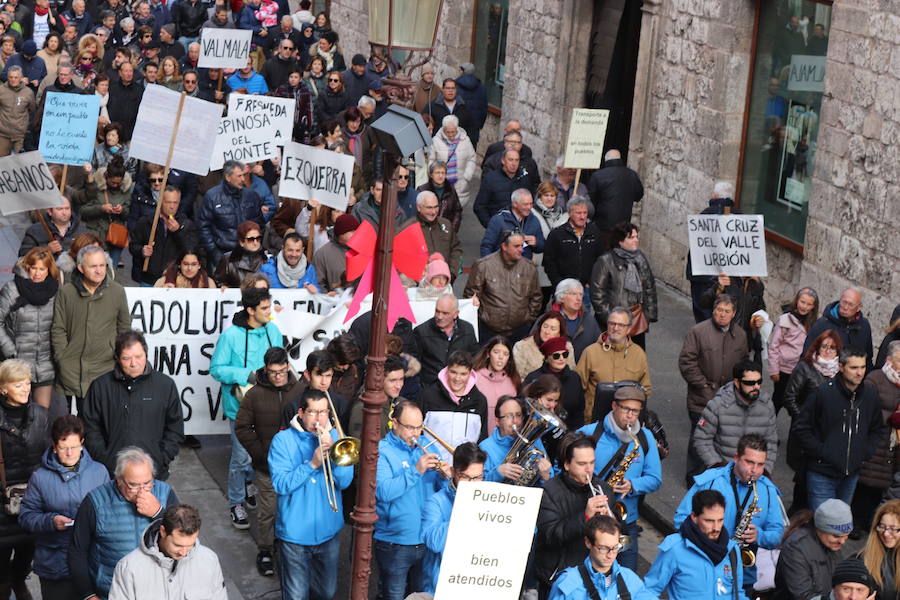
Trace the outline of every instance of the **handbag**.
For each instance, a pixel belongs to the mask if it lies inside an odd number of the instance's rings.
[[[120,223],[111,222],[108,226],[105,242],[109,245],[120,248],[125,248],[128,244],[128,228]],[[106,203],[109,203],[108,192],[104,189],[104,198]]]
[[[2,512],[7,515],[14,516],[20,515],[21,505],[27,490],[28,483],[15,484],[11,486],[7,485],[5,466],[2,450],[2,435],[0,435],[0,486],[2,486]]]
[[[630,328],[628,332],[628,337],[632,337],[645,333],[649,328],[649,322],[644,312],[641,304],[636,304],[629,307],[632,319]]]

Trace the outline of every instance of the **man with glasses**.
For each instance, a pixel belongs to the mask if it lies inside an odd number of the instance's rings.
[[[866,364],[867,372],[872,369],[873,352],[872,333],[871,327],[869,322],[862,312],[862,293],[858,288],[853,287],[845,289],[839,300],[833,302],[826,306],[821,316],[813,325],[807,334],[803,349],[804,354],[817,337],[825,331],[832,330],[836,332],[843,343],[844,347],[852,346],[863,350],[866,354]]]
[[[452,78],[447,78],[442,81],[441,96],[429,104],[429,109],[425,112],[431,115],[436,123],[442,123],[444,118],[449,115],[455,115],[459,120],[459,127],[472,137],[470,132],[474,132],[474,124],[468,107],[461,98],[458,97],[458,89],[456,81]]]
[[[699,598],[712,598],[747,600],[743,590],[743,574],[739,549],[724,526],[725,512],[725,498],[718,490],[704,489],[694,495],[691,502],[691,513],[682,523],[678,532],[668,536],[659,547],[659,552],[645,579],[646,588],[656,597],[666,591],[670,600],[695,600]]]
[[[620,525],[613,517],[598,515],[586,521],[583,527],[584,543],[588,550],[588,556],[582,564],[565,569],[554,581],[550,594],[550,600],[582,600],[586,598],[641,598],[643,594],[647,594],[644,583],[632,569],[623,564],[621,559],[622,545],[619,540],[621,532]],[[603,596],[598,592],[604,590]]]
[[[415,197],[415,218],[408,221],[402,226],[403,229],[417,222],[420,226],[425,239],[429,254],[440,253],[449,266],[452,282],[460,271],[462,251],[461,243],[454,228],[449,220],[439,215],[440,203],[435,193],[427,190],[418,193]],[[408,185],[409,171],[404,168],[403,173]]]
[[[431,441],[423,433],[423,416],[420,408],[413,402],[402,400],[395,405],[392,412],[391,427],[379,444],[379,455],[376,482],[376,511],[379,519],[375,522],[374,552],[379,568],[379,597],[383,600],[401,600],[409,594],[422,589],[422,564],[425,553],[424,539],[421,515],[431,497],[439,488],[443,481],[437,471],[443,464],[436,453],[427,446]]]
[[[198,73],[192,69],[183,74],[182,85],[182,90],[187,96],[192,97],[199,98],[200,96],[198,85]]]
[[[278,24],[268,27],[268,36],[266,51],[267,55],[270,56],[275,53],[284,41],[290,41],[293,48],[301,48],[302,36],[299,30],[294,28],[293,18],[289,15],[285,15],[280,18]],[[305,60],[302,56],[298,56],[301,61]],[[301,63],[301,67],[305,65]]]
[[[325,477],[324,462],[338,434],[331,424],[329,405],[325,392],[308,388],[301,396],[299,409],[288,427],[275,435],[269,450],[268,461],[273,487],[277,495],[277,506],[275,532],[277,537],[280,581],[283,598],[329,599],[335,597],[340,553],[340,533],[344,523],[341,491],[348,487],[353,477],[353,467],[331,464],[332,478]]]
[[[629,542],[618,558],[619,564],[630,569],[637,569],[639,526],[637,522],[640,497],[658,490],[662,480],[661,463],[655,439],[651,431],[640,424],[639,416],[646,403],[646,395],[638,386],[628,385],[620,388],[615,392],[612,409],[602,421],[587,425],[579,430],[597,440],[595,452],[595,474],[605,481],[615,472],[619,470],[624,458],[636,450],[636,455],[628,467],[621,482],[612,487],[615,497],[615,503],[620,503],[628,513],[623,519],[622,534],[628,537]]]
[[[274,576],[273,554],[276,495],[272,486],[267,458],[272,439],[281,428],[283,407],[291,399],[299,396],[304,389],[291,370],[287,352],[284,348],[272,347],[267,350],[263,358],[264,366],[256,371],[256,383],[244,396],[235,420],[235,436],[250,456],[254,468],[258,499],[257,568],[261,576]]]
[[[478,444],[488,457],[485,466],[485,479],[489,481],[510,483],[519,481],[524,475],[529,476],[522,465],[512,462],[504,462],[514,443],[519,439],[516,434],[521,431],[530,414],[529,409],[523,398],[507,395],[503,395],[498,399],[494,409],[494,415],[497,421],[497,426],[490,436]],[[534,463],[536,470],[534,486],[551,479],[553,467],[547,457],[546,449],[539,437],[533,447],[544,455]]]
[[[763,473],[770,457],[770,444],[764,435],[749,433],[740,437],[735,451],[727,465],[709,469],[695,478],[695,483],[682,500],[675,514],[674,524],[677,528],[690,514],[693,496],[700,491],[712,489],[721,493],[725,499],[725,512],[724,529],[731,538],[747,510],[755,503],[751,519],[743,534],[742,539],[747,548],[757,554],[757,548],[776,549],[781,543],[785,527],[782,515],[778,487]],[[744,567],[744,586],[748,597],[752,597],[752,588],[757,579],[756,566]]]
[[[115,457],[114,479],[91,491],[82,502],[76,515],[68,555],[68,565],[76,597],[88,600],[99,600],[108,596],[114,571],[118,561],[139,546],[145,529],[164,512],[167,506],[178,504],[177,496],[169,485],[155,478],[154,461],[148,453],[138,447],[128,447],[120,451]]]
[[[733,380],[720,388],[704,409],[693,433],[692,444],[705,469],[723,466],[735,453],[740,439],[747,434],[758,434],[768,442],[766,470],[771,473],[777,456],[778,444],[775,408],[768,393],[761,390],[763,381],[761,365],[744,358],[733,366]]]
[[[451,474],[451,485],[446,485],[427,501],[422,518],[422,533],[426,550],[424,560],[424,569],[423,585],[419,590],[433,595],[437,584],[444,548],[446,544],[449,524],[458,485],[462,481],[484,481],[485,474],[486,453],[471,441],[457,446],[453,454]]]
[[[85,397],[81,416],[85,425],[85,445],[94,459],[105,464],[110,473],[114,472],[118,452],[126,447],[139,446],[153,458],[157,479],[164,480],[168,478],[168,466],[177,455],[184,437],[182,407],[179,392],[171,377],[152,368],[147,359],[148,348],[142,333],[128,329],[116,336],[114,352],[116,364],[113,370],[94,379]]]
[[[585,401],[584,422],[591,423],[601,421],[609,413],[614,395],[623,382],[638,382],[648,397],[653,390],[645,351],[633,343],[628,335],[632,320],[631,314],[628,308],[619,306],[610,310],[607,320],[607,330],[600,335],[599,339],[584,350],[578,362],[575,370],[580,376],[583,384]]]
[[[294,55],[296,47],[295,42],[290,39],[282,39],[277,46],[277,51],[266,61],[261,70],[260,74],[265,80],[269,90],[275,90],[279,87],[288,83],[288,80],[291,73],[298,70],[302,72],[302,65]],[[290,15],[283,17],[282,21],[287,20],[288,24],[292,23]]]

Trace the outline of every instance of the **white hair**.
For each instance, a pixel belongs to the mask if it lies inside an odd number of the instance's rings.
[[[367,95],[362,95],[357,103],[357,108],[368,107],[376,107],[376,101],[372,97]]]
[[[733,199],[735,190],[734,186],[732,183],[725,181],[720,181],[715,183],[713,192],[715,198],[726,198]]]
[[[459,118],[455,115],[446,115],[442,120],[442,127],[446,127],[447,125],[451,125],[459,128]]]
[[[433,192],[426,190],[419,193],[416,198],[416,205],[421,206],[427,199],[432,198],[438,200],[437,195]]]
[[[900,340],[894,340],[889,343],[887,351],[887,356],[893,358],[900,358]]]
[[[583,286],[579,280],[572,278],[566,278],[559,282],[556,287],[554,295],[557,302],[562,302],[563,298],[571,291],[574,290],[583,291]]]
[[[511,200],[512,204],[518,204],[527,197],[528,199],[532,199],[532,196],[528,189],[524,188],[518,188],[512,192],[511,196]]]
[[[130,464],[147,464],[151,469],[154,476],[156,475],[156,470],[154,462],[152,458],[147,452],[140,448],[135,446],[131,446],[123,449],[116,454],[116,463],[114,473],[115,478],[120,478],[123,476],[126,466]]]
[[[454,310],[458,310],[459,306],[458,299],[451,293],[443,293],[438,297],[436,301],[436,305],[443,299],[447,298],[452,300],[453,304]]]
[[[604,156],[604,161],[607,161],[617,159],[621,159],[621,154],[619,150],[615,149],[609,149]]]
[[[83,247],[79,250],[77,255],[76,264],[83,265],[87,257],[88,256],[95,253],[101,253],[105,254],[104,249],[97,245],[92,244]]]

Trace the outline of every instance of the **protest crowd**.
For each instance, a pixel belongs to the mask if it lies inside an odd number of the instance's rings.
[[[688,387],[686,404],[691,433],[687,471],[667,475],[685,480],[687,490],[650,570],[638,576],[639,506],[662,484],[667,427],[652,408],[651,333],[660,311],[654,275],[631,214],[644,186],[615,149],[584,183],[560,156],[553,177],[543,178],[517,120],[511,119],[482,156],[475,152],[487,117],[487,99],[470,63],[443,78],[425,63],[412,102],[432,137],[431,146],[388,174],[372,124],[389,110],[385,82],[398,66],[380,50],[345,58],[328,13],[311,14],[309,0],[233,0],[211,6],[199,0],[6,0],[0,9],[0,157],[38,149],[48,93],[97,96],[99,111],[92,159],[77,167],[49,166],[63,198],[23,235],[14,278],[0,290],[0,600],[31,598],[25,579],[36,575],[44,599],[227,598],[218,556],[200,541],[202,515],[166,482],[181,447],[200,448],[201,440],[187,435],[179,390],[172,378],[156,369],[144,333],[133,328],[124,286],[123,253],[131,254],[131,280],[141,287],[239,290],[242,306],[215,342],[208,375],[219,384],[231,439],[226,518],[239,530],[250,529],[250,510],[258,517],[256,569],[279,582],[284,600],[331,599],[342,575],[340,534],[355,498],[357,469],[330,459],[341,433],[359,437],[371,312],[306,357],[302,370],[293,368],[270,290],[283,288],[347,298],[359,281],[348,280],[347,244],[365,221],[378,229],[387,174],[397,183],[396,232],[419,226],[430,254],[421,277],[401,279],[413,298],[433,303],[433,317],[416,324],[400,317],[387,337],[374,544],[379,599],[392,600],[435,594],[458,483],[482,480],[544,489],[521,595],[529,599],[659,598],[890,599],[900,598],[900,476],[896,476],[900,394],[900,305],[886,324],[867,321],[862,293],[854,287],[831,299],[803,286],[772,313],[763,300],[766,282],[758,277],[695,275],[687,265],[696,324],[685,335],[677,365]],[[221,106],[247,94],[295,100],[290,141],[352,159],[347,210],[279,194],[282,159],[228,160],[205,176],[131,157],[143,96],[156,85]],[[250,30],[249,59],[237,70],[199,67],[202,30]],[[794,485],[790,507],[771,477],[778,451],[787,453]],[[718,182],[703,214],[730,214],[734,208],[732,184]],[[484,229],[478,256],[464,256],[459,231],[477,220]],[[775,423],[782,408],[791,416],[790,436],[780,441]],[[478,307],[475,323],[460,317],[461,301]],[[841,551],[849,538],[867,541],[857,555]],[[768,568],[754,562],[762,555],[775,556]],[[766,377],[775,384],[772,396],[761,390]]]

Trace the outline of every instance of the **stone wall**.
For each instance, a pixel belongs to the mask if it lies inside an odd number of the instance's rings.
[[[900,235],[896,215],[900,206],[900,153],[897,146],[900,136],[900,18],[886,10],[862,9],[858,2],[834,2],[816,170],[811,195],[804,256],[769,241],[768,245],[767,305],[774,317],[801,284],[816,287],[825,303],[837,297],[845,286],[856,285],[863,289],[865,309],[872,322],[876,340],[900,297]],[[685,218],[705,206],[715,180],[735,180],[738,171],[742,125],[750,63],[755,2],[748,0],[645,0],[644,27],[656,33],[645,52],[653,52],[646,62],[646,108],[637,120],[643,126],[632,135],[631,166],[640,172],[647,190],[641,211],[643,245],[658,277],[687,292],[684,268],[687,249]]]

